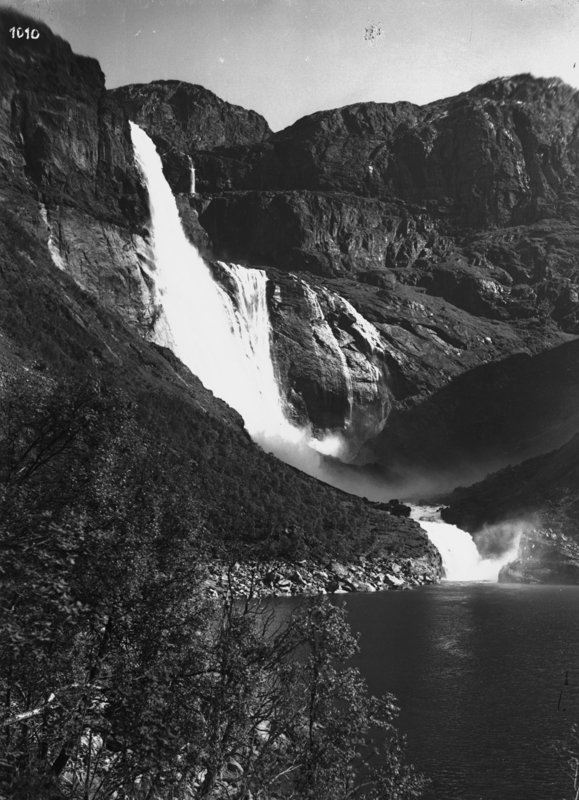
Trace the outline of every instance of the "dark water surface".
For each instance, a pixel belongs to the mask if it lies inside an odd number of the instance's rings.
[[[579,721],[579,587],[547,587],[449,583],[410,591],[345,596],[351,626],[361,634],[361,653],[356,662],[374,694],[394,692],[402,709],[398,726],[407,735],[409,759],[433,780],[427,800],[561,800],[573,797],[571,786],[554,757],[541,752],[548,743],[565,737],[572,722]]]

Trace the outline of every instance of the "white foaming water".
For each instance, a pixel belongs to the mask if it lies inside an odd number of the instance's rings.
[[[325,342],[328,347],[336,356],[341,365],[347,393],[349,412],[349,418],[346,423],[347,426],[351,420],[354,400],[352,381],[349,367],[345,356],[334,336],[332,329],[326,320],[320,305],[318,297],[312,288],[305,281],[301,280],[310,309],[311,313],[311,324],[317,331],[318,336]]]
[[[191,185],[190,186],[190,194],[194,194],[196,193],[195,172],[195,168],[191,159],[192,158],[189,158],[190,166]]]
[[[48,231],[48,237],[47,242],[49,253],[54,264],[62,271],[66,271],[65,265],[60,253],[60,251],[54,239],[52,227],[49,222],[46,208],[43,203],[40,203],[40,212],[42,219],[46,226]]]
[[[481,581],[496,582],[501,568],[516,558],[519,546],[520,534],[516,535],[509,543],[508,548],[501,555],[494,558],[484,558],[478,551],[475,543],[471,535],[455,526],[441,521],[438,509],[433,507],[417,506],[412,509],[411,517],[418,522],[427,533],[430,540],[437,548],[441,555],[445,572],[445,579],[449,581]]]
[[[151,139],[135,124],[131,123],[131,132],[137,163],[148,188],[156,269],[155,278],[170,336],[163,340],[203,383],[206,387],[240,413],[252,438],[290,464],[321,477],[323,472],[319,453],[338,455],[342,446],[341,436],[330,435],[319,441],[312,437],[310,431],[293,425],[285,416],[285,404],[280,393],[271,357],[270,344],[270,326],[266,298],[267,277],[264,271],[219,262],[220,267],[228,276],[234,299],[214,280],[209,268],[184,234],[173,194],[163,174],[161,160]]]
[[[382,350],[382,345],[380,335],[376,327],[362,316],[352,305],[349,301],[344,298],[340,298],[344,305],[352,315],[356,321],[356,327],[369,346],[371,351]]]

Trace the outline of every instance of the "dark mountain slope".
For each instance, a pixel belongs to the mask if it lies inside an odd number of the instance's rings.
[[[162,138],[179,165],[173,175],[188,181],[192,153],[202,194],[181,193],[177,199],[189,234],[207,253],[267,268],[276,357],[287,392],[299,413],[323,427],[340,424],[346,409],[345,388],[319,340],[322,322],[347,349],[359,387],[363,387],[368,352],[356,326],[356,310],[378,328],[388,401],[375,413],[388,416],[385,429],[358,457],[377,463],[382,470],[442,474],[445,481],[471,475],[548,450],[577,431],[575,349],[579,303],[577,263],[579,252],[576,217],[577,95],[559,82],[522,76],[494,81],[463,95],[420,108],[404,104],[363,104],[314,115],[277,134],[270,134],[259,119],[212,98],[211,93],[171,82],[115,90],[103,99],[102,75],[90,60],[75,62],[65,44],[54,40],[52,72],[62,69],[56,101],[42,83],[40,115],[49,147],[36,149],[30,128],[20,123],[19,96],[25,108],[35,95],[35,53],[14,53],[4,63],[8,86],[16,97],[2,123],[9,179],[1,188],[7,201],[18,207],[17,191],[35,199],[22,209],[32,232],[98,304],[120,313],[145,336],[157,310],[150,271],[145,194],[135,175],[125,113],[150,115],[149,132]],[[62,118],[52,113],[64,96],[74,106],[80,98],[102,129],[99,140],[105,143],[119,134],[122,147],[105,146],[96,160],[80,159],[62,145]],[[386,143],[369,166],[380,167],[378,185],[362,181],[360,169],[378,140]],[[223,145],[210,137],[215,113],[232,139]],[[316,319],[299,275],[316,291],[321,319]],[[362,439],[376,435],[376,424],[364,424],[365,410],[356,425]],[[66,135],[85,142],[82,125],[71,123]],[[113,199],[108,210],[98,199],[110,183]],[[89,75],[94,75],[96,111],[90,106]],[[151,97],[161,98],[167,109],[155,116]],[[408,142],[427,142],[419,159]],[[346,298],[352,309],[335,303],[332,292]],[[369,411],[385,399],[367,397]],[[306,155],[312,169],[299,167]],[[194,143],[197,130],[205,150]],[[466,146],[470,156],[454,157]],[[76,75],[67,89],[67,73]],[[66,170],[56,169],[66,157]]]
[[[430,477],[434,490],[480,479],[503,464],[520,462],[529,457],[562,445],[575,434],[579,426],[579,341],[575,340],[535,355],[521,353],[474,368],[432,393],[428,399],[405,412],[394,409],[388,425],[364,451],[365,460],[378,460],[389,472]]]
[[[463,227],[518,224],[559,213],[559,204],[568,204],[567,213],[577,214],[575,180],[577,176],[579,133],[577,118],[579,103],[577,93],[557,79],[534,79],[528,74],[494,80],[463,94],[419,107],[408,103],[363,103],[307,116],[269,138],[266,145],[213,151],[200,161],[200,187],[203,191],[261,189],[335,191],[380,198],[394,196],[411,203],[427,204]]]
[[[579,505],[576,488],[579,484],[579,434],[575,436],[557,450],[527,460],[516,466],[510,466],[490,475],[484,480],[467,488],[459,487],[446,498],[450,506],[445,512],[445,519],[471,531],[477,531],[485,524],[536,512],[543,514],[543,524],[564,520],[569,533],[576,539],[579,522]]]

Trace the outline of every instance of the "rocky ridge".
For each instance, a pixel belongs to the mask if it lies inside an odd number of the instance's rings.
[[[270,136],[266,143],[250,147],[221,148],[200,158],[200,191],[262,190],[337,191],[365,197],[396,198],[425,206],[424,211],[451,220],[460,227],[478,228],[519,224],[559,215],[563,203],[567,216],[577,218],[576,193],[579,98],[574,90],[557,79],[535,79],[527,74],[488,82],[462,94],[421,106],[406,103],[360,103],[311,115]]]
[[[189,192],[191,184],[191,166],[198,150],[210,150],[219,146],[248,145],[259,143],[272,133],[264,117],[255,112],[223,101],[213,93],[201,86],[175,80],[160,80],[145,84],[136,84],[111,90],[109,94],[127,110],[130,117],[151,136],[163,161],[166,177],[175,192]]]

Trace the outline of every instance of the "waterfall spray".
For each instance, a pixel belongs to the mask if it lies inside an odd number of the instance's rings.
[[[470,534],[453,525],[443,522],[440,518],[439,510],[435,508],[415,506],[412,512],[412,518],[416,520],[427,533],[430,540],[437,548],[441,555],[445,572],[445,579],[451,581],[497,581],[501,568],[517,557],[520,535],[515,535],[504,552],[495,558],[484,558],[478,551],[475,543]]]

